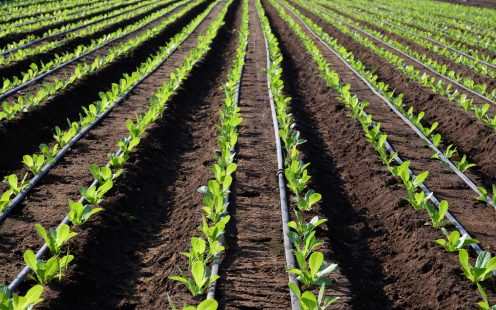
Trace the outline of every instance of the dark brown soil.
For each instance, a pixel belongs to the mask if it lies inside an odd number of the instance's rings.
[[[202,33],[217,14],[220,8],[216,7],[194,33],[186,40],[178,51],[172,54],[164,64],[137,87],[126,99],[122,104],[118,106],[96,127],[85,138],[81,139],[64,159],[45,176],[41,183],[33,190],[23,202],[3,223],[0,227],[0,240],[3,248],[0,257],[2,262],[0,283],[5,283],[11,281],[22,265],[22,253],[28,248],[37,248],[42,245],[34,230],[34,224],[39,223],[47,227],[53,227],[57,225],[68,211],[67,200],[79,197],[77,189],[81,186],[86,186],[93,180],[87,168],[92,164],[104,165],[108,160],[107,154],[117,148],[115,144],[120,139],[128,136],[128,131],[125,125],[125,120],[129,118],[134,119],[135,114],[143,111],[156,89],[163,83],[169,72],[182,63],[183,59],[190,49],[196,46],[198,36]],[[121,197],[118,193],[108,196]],[[78,240],[85,240],[82,235]],[[129,189],[135,190],[136,186]],[[85,231],[81,231],[83,236]]]
[[[496,168],[493,164],[493,159],[496,154],[496,133],[482,122],[475,120],[473,114],[465,112],[460,108],[451,103],[447,98],[433,92],[429,89],[416,82],[411,80],[390,64],[369,49],[364,47],[348,36],[315,15],[299,7],[304,14],[311,17],[330,34],[335,38],[378,75],[380,80],[390,85],[391,89],[395,89],[397,93],[403,93],[405,103],[409,106],[414,106],[417,112],[422,111],[426,112],[424,119],[427,126],[437,120],[440,125],[437,131],[442,135],[446,145],[453,143],[462,154],[466,154],[470,161],[478,165],[477,169],[472,169],[474,173],[468,175],[489,187],[496,181]],[[375,40],[376,44],[391,51],[387,46]],[[491,112],[496,113],[496,107],[491,107]],[[405,59],[406,64],[415,64]]]
[[[250,33],[245,67],[241,83],[239,106],[244,120],[239,129],[238,148],[238,168],[231,197],[229,212],[232,218],[227,231],[227,245],[226,256],[220,268],[221,279],[218,290],[220,304],[226,309],[289,309],[289,290],[287,286],[288,278],[285,268],[285,263],[277,172],[277,163],[275,141],[269,102],[266,74],[263,70],[266,65],[266,55],[262,29],[254,2],[250,0],[249,21]]]
[[[402,199],[405,193],[377,159],[377,155],[364,140],[361,130],[354,121],[346,117],[347,111],[333,98],[337,95],[327,89],[311,59],[304,51],[304,47],[276,14],[274,10],[267,4],[272,21],[281,39],[286,61],[286,72],[294,72],[293,83],[296,87],[291,87],[296,119],[305,138],[310,139],[304,149],[306,157],[311,161],[315,188],[324,194],[321,212],[327,215],[330,222],[325,234],[329,234],[331,249],[343,275],[350,282],[351,300],[339,303],[341,309],[347,309],[351,306],[357,309],[462,309],[475,308],[474,304],[478,297],[475,288],[465,289],[471,285],[461,274],[457,256],[446,253],[432,241],[440,237],[440,232],[423,225],[426,220],[424,214],[414,212]],[[473,197],[458,184],[458,180],[437,163],[427,159],[431,154],[403,125],[399,123],[341,63],[319,44],[331,66],[361,99],[370,102],[369,111],[381,122],[393,145],[404,159],[412,159],[414,171],[429,169],[431,174],[428,184],[441,198],[449,197],[450,206],[464,222],[475,226],[476,219],[463,209],[465,201],[473,201]],[[494,244],[494,240],[484,240],[487,246]]]
[[[21,113],[18,118],[8,122],[0,129],[0,144],[5,151],[0,153],[0,161],[3,165],[0,169],[1,176],[23,169],[20,162],[24,154],[30,154],[38,151],[39,144],[53,142],[53,131],[56,125],[62,128],[67,128],[67,119],[75,120],[79,118],[82,108],[99,99],[98,93],[109,89],[112,83],[117,83],[124,73],[131,73],[152,54],[158,51],[159,47],[163,45],[185,25],[208,6],[209,1],[194,8],[170,25],[155,37],[149,39],[142,44],[125,55],[120,57],[107,67],[79,80],[46,102],[26,113]],[[113,46],[129,38],[126,37],[80,60],[89,63],[99,55],[103,55]],[[77,67],[77,62],[54,73],[55,77],[62,78],[67,75]],[[26,89],[30,91],[40,87],[40,82]],[[142,31],[154,26],[162,20],[158,20]],[[179,8],[169,14],[174,14]],[[46,78],[52,80],[53,76]]]

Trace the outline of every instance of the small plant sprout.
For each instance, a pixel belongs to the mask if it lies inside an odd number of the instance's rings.
[[[444,156],[448,159],[449,159],[454,156],[457,152],[457,151],[456,147],[453,147],[453,145],[449,145],[446,150],[444,154]],[[437,153],[431,156],[433,157],[430,158],[439,159],[440,159],[440,157]]]
[[[415,192],[412,196],[409,192],[407,198],[405,198],[414,208],[416,210],[426,210],[429,203],[428,201],[430,200],[433,194],[432,192],[427,195],[422,191],[418,192]]]
[[[58,152],[59,145],[57,143],[50,147],[45,144],[42,144],[39,146],[40,150],[45,157],[46,159],[45,163],[46,162],[47,164],[52,163],[53,163]]]
[[[219,275],[211,276],[211,272],[210,268],[206,266],[205,262],[201,260],[196,260],[192,265],[190,269],[192,277],[191,278],[186,276],[181,272],[181,276],[174,276],[168,277],[172,280],[177,281],[185,285],[193,296],[197,296],[203,294],[209,286],[219,278]]]
[[[481,186],[477,187],[481,194],[476,198],[476,199],[485,203],[488,204],[490,198],[494,203],[496,200],[496,184],[492,184],[492,197],[485,188]]]
[[[6,183],[10,188],[14,195],[17,195],[29,185],[24,183],[28,175],[27,173],[26,173],[21,181],[20,182],[15,174],[12,174],[4,178],[4,183]]]
[[[302,294],[298,286],[293,283],[287,283],[293,293],[295,294],[299,301],[299,304],[302,310],[324,310],[329,308],[333,303],[339,299],[339,297],[324,297],[326,285],[322,284],[320,288],[318,298],[310,291],[304,291]]]
[[[59,255],[61,248],[65,242],[71,238],[78,234],[70,231],[70,227],[66,224],[62,224],[58,229],[52,229],[48,234],[44,227],[39,224],[35,224],[35,228],[37,232],[47,245],[50,251],[54,255]]]
[[[120,176],[123,170],[121,169],[117,170],[117,172],[113,173],[111,169],[109,167],[103,166],[105,167],[100,167],[95,164],[92,164],[89,169],[93,177],[97,180],[99,185],[105,184],[108,181],[113,181],[118,177]]]
[[[22,161],[31,172],[35,175],[37,175],[40,171],[45,163],[45,157],[46,156],[42,155],[33,154],[32,156],[28,155],[24,155],[23,157],[23,161]]]
[[[189,252],[181,252],[181,254],[187,258],[188,258],[188,265],[191,266],[194,262],[199,260],[202,261],[204,260],[204,256],[206,249],[206,241],[200,238],[194,237],[191,240],[191,244]]]
[[[317,193],[312,190],[308,190],[304,197],[305,198],[298,198],[297,202],[297,206],[300,211],[310,211],[312,207],[312,205],[320,201],[322,197],[321,194]]]
[[[329,275],[334,271],[338,264],[327,265],[324,259],[324,255],[320,252],[314,252],[309,256],[308,264],[303,254],[299,252],[295,252],[295,254],[299,268],[300,269],[291,269],[287,271],[296,275],[298,280],[303,284],[308,286],[317,285],[321,285],[323,284],[327,286],[331,284],[331,279],[330,281]]]
[[[103,208],[95,207],[91,205],[84,205],[80,202],[75,202],[69,199],[69,204],[70,210],[68,216],[72,224],[76,226],[79,226],[87,222],[92,215],[99,212],[103,210]]]
[[[440,202],[438,207],[429,204],[425,205],[427,206],[426,210],[431,220],[431,225],[436,228],[439,228],[443,226],[449,222],[449,221],[445,219],[445,216],[448,211],[448,202],[444,200]]]
[[[36,285],[31,288],[27,291],[26,295],[22,296],[16,294],[10,299],[10,292],[8,286],[4,285],[0,285],[0,309],[5,310],[31,310],[37,304],[44,300],[40,298],[42,294],[44,289],[42,285]]]
[[[104,184],[97,186],[92,186],[88,188],[82,187],[80,189],[80,193],[86,202],[87,202],[92,205],[94,205],[98,203],[103,197],[113,186],[113,182],[109,180],[110,181],[106,181]]]
[[[491,277],[494,270],[496,270],[496,257],[491,258],[491,254],[489,252],[485,251],[480,252],[477,258],[474,266],[470,265],[468,252],[464,249],[459,249],[459,259],[463,270],[467,278],[474,283],[478,283],[487,279]]]
[[[11,200],[11,195],[12,197],[13,191],[11,190],[6,190],[0,197],[0,212],[2,212],[9,204]]]
[[[435,241],[444,248],[448,252],[454,252],[467,247],[468,246],[479,243],[477,239],[468,238],[468,234],[461,236],[458,230],[453,231],[449,234],[447,230],[443,226],[441,229],[446,238],[447,239],[439,239]]]
[[[73,259],[73,255],[67,255],[60,258],[57,256],[52,257],[46,261],[37,258],[32,250],[27,250],[24,254],[24,260],[28,267],[34,272],[34,276],[31,276],[32,279],[41,284],[45,284],[50,283],[53,279],[57,278],[60,280],[63,275],[63,271],[67,269],[68,265]]]
[[[464,172],[468,169],[472,167],[476,166],[476,164],[472,164],[467,161],[466,156],[467,155],[463,155],[462,159],[457,163],[456,164],[457,168],[462,172]]]

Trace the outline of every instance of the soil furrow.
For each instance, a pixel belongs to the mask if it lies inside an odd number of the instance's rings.
[[[197,6],[170,25],[155,37],[150,38],[142,44],[126,54],[119,57],[113,62],[104,68],[79,80],[47,101],[27,112],[20,115],[20,117],[6,123],[0,129],[0,145],[6,150],[0,154],[0,161],[2,165],[0,173],[4,175],[15,172],[21,173],[25,169],[20,162],[24,154],[30,154],[38,151],[39,144],[53,142],[53,131],[56,125],[62,128],[67,128],[67,119],[75,120],[79,119],[79,113],[82,113],[82,108],[99,99],[98,93],[108,89],[112,83],[118,83],[124,73],[131,73],[152,54],[158,51],[159,47],[163,45],[185,25],[208,6],[210,0]],[[82,60],[89,63],[98,56],[104,55],[111,47],[121,43],[130,37],[126,37],[109,45],[109,47],[98,51]],[[62,79],[69,74],[71,67],[73,70],[77,63],[59,70],[54,76]],[[178,8],[164,17],[164,19],[182,9]],[[154,26],[162,20],[159,20],[142,31]]]
[[[79,197],[78,190],[79,186],[86,186],[93,180],[87,168],[92,164],[103,165],[108,161],[107,154],[116,149],[115,145],[118,140],[128,136],[128,131],[125,125],[126,118],[134,119],[136,113],[142,112],[150,98],[167,77],[170,71],[181,64],[183,59],[192,47],[196,46],[198,36],[203,33],[210,23],[217,15],[220,9],[219,4],[183,44],[178,51],[174,52],[164,64],[132,91],[130,95],[84,138],[80,140],[70,152],[44,178],[36,188],[32,190],[26,198],[0,227],[0,237],[2,249],[0,256],[0,261],[2,262],[0,284],[10,281],[23,264],[22,253],[28,248],[38,248],[42,243],[34,229],[34,224],[39,223],[48,228],[56,226],[68,211],[67,200]]]
[[[347,117],[348,111],[334,98],[338,95],[329,89],[320,77],[318,69],[301,42],[280,18],[270,4],[266,4],[272,22],[279,36],[284,53],[286,72],[293,72],[285,77],[295,86],[290,88],[293,99],[293,107],[298,126],[305,138],[310,140],[303,147],[304,156],[311,162],[310,171],[313,176],[313,186],[324,195],[319,211],[327,216],[329,223],[326,229],[320,230],[320,234],[327,235],[331,252],[342,273],[349,280],[350,300],[340,300],[336,306],[340,309],[451,309],[471,309],[478,297],[475,289],[467,290],[468,282],[463,278],[456,255],[447,254],[432,241],[439,237],[439,231],[424,226],[425,216],[414,211],[402,198],[405,194],[395,179],[391,178],[372,147],[365,142],[362,131],[357,122]],[[325,53],[333,69],[338,71],[342,79],[356,88],[356,80],[333,59]],[[362,85],[359,92],[361,98],[366,94]],[[374,97],[367,97],[374,105]]]
[[[181,284],[168,280],[168,276],[178,274],[178,266],[185,270],[187,262],[179,253],[188,249],[190,239],[201,222],[200,206],[203,197],[195,190],[207,182],[211,175],[209,168],[213,162],[213,157],[216,147],[215,139],[218,108],[223,102],[224,96],[220,87],[224,82],[237,46],[237,31],[240,23],[239,0],[232,4],[224,25],[213,43],[213,47],[206,58],[193,70],[180,91],[171,101],[163,119],[152,126],[142,139],[140,146],[132,156],[121,179],[104,204],[106,211],[79,236],[72,248],[76,256],[74,267],[60,286],[54,288],[53,296],[44,304],[47,309],[88,309],[96,307],[106,308],[161,309],[168,308],[168,293],[177,305],[196,303]],[[108,299],[100,293],[103,289],[112,298]],[[86,291],[85,298],[79,294],[82,290]],[[225,2],[220,2],[218,12]]]
[[[239,134],[237,147],[238,167],[231,195],[231,204],[229,208],[231,220],[226,230],[226,256],[220,268],[220,279],[218,291],[220,303],[224,309],[289,309],[289,290],[287,286],[288,278],[285,268],[285,262],[278,186],[277,177],[277,160],[269,101],[266,75],[263,70],[266,65],[266,55],[262,30],[254,1],[249,2],[249,26],[250,32],[245,66],[241,83],[239,104],[243,121],[239,128]]]
[[[473,168],[467,174],[473,179],[489,187],[496,181],[496,168],[493,163],[493,159],[496,155],[496,132],[481,121],[475,119],[472,112],[466,112],[452,103],[445,97],[434,93],[429,89],[410,79],[400,71],[377,55],[317,16],[296,5],[302,13],[311,18],[328,33],[335,38],[367,66],[377,74],[380,80],[388,84],[398,93],[404,94],[403,102],[408,106],[413,106],[417,113],[423,110],[426,114],[423,123],[428,126],[436,121],[440,124],[437,130],[443,137],[445,145],[454,144],[462,154],[466,154],[469,161],[477,164],[478,168]],[[496,113],[496,107],[492,106],[490,110]],[[379,45],[387,49],[385,45],[375,42]],[[406,64],[410,64],[406,59]]]

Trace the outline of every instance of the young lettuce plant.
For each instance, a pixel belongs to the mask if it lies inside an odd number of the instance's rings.
[[[219,275],[211,276],[211,272],[210,268],[206,266],[205,262],[202,260],[196,260],[192,265],[190,269],[192,277],[187,277],[180,271],[181,276],[174,276],[168,277],[172,280],[177,281],[185,285],[193,296],[197,296],[203,294],[209,286],[219,278]]]
[[[483,187],[481,186],[478,187],[478,190],[482,193],[476,199],[485,203],[486,204],[490,203],[489,202],[489,200],[490,198],[493,202],[496,201],[496,184],[492,184],[492,195],[489,195],[488,191]]]
[[[35,224],[35,228],[37,232],[47,245],[50,251],[54,255],[60,254],[61,247],[71,238],[77,235],[76,231],[71,233],[70,228],[67,224],[63,224],[57,229],[52,229],[48,234],[44,227],[39,224]]]
[[[447,239],[439,239],[435,241],[444,248],[448,252],[454,252],[467,247],[473,244],[479,243],[477,239],[469,238],[467,234],[461,236],[458,230],[452,231],[450,235],[447,230],[443,226],[441,229],[446,238]]]
[[[60,280],[63,275],[63,272],[68,268],[68,264],[73,260],[74,256],[69,254],[62,257],[54,256],[46,261],[37,258],[32,250],[27,250],[24,254],[24,260],[28,267],[34,272],[34,276],[29,276],[34,280],[40,284],[45,284],[50,283],[53,279],[57,278]]]
[[[0,197],[0,212],[2,212],[9,204],[11,200],[11,195],[12,197],[13,191],[11,190],[6,190]]]
[[[80,193],[86,202],[87,202],[92,205],[94,205],[98,203],[103,197],[113,186],[113,182],[109,180],[110,181],[106,181],[104,184],[97,186],[92,186],[88,188],[82,187],[79,189]]]
[[[68,216],[71,222],[75,226],[79,226],[87,222],[92,215],[101,211],[103,211],[103,208],[95,207],[91,205],[84,205],[80,202],[75,202],[69,199],[69,204],[70,210]]]
[[[324,260],[324,255],[320,252],[314,252],[309,256],[308,264],[303,254],[299,252],[295,252],[295,256],[297,260],[299,268],[291,269],[287,271],[294,274],[295,274],[300,282],[307,286],[318,285],[323,285],[328,286],[331,284],[331,280],[329,278],[330,273],[334,271],[338,264],[327,265]]]
[[[298,286],[293,283],[288,283],[288,285],[293,292],[296,296],[298,298],[299,304],[302,310],[324,310],[330,307],[333,303],[339,299],[339,297],[329,297],[325,298],[324,296],[326,287],[323,283],[320,288],[318,298],[310,291],[305,291],[302,293]]]
[[[95,164],[92,164],[89,169],[93,177],[97,180],[99,185],[103,185],[104,184],[108,181],[113,181],[121,175],[123,171],[122,169],[117,170],[114,174],[110,168],[105,166],[101,167]]]
[[[29,185],[24,183],[28,175],[27,173],[26,173],[21,181],[19,181],[17,176],[14,174],[9,175],[4,178],[4,183],[6,183],[7,184],[14,195],[17,195],[22,191]]]
[[[42,285],[36,285],[29,289],[25,296],[21,296],[16,294],[10,299],[10,292],[8,286],[4,285],[0,285],[0,309],[5,310],[31,310],[37,304],[44,300],[40,298],[44,289]]]
[[[477,286],[480,294],[483,300],[477,303],[480,309],[483,310],[496,310],[496,305],[490,305],[488,300],[487,295],[483,287],[478,283],[477,282]]]
[[[445,216],[448,211],[448,202],[444,200],[443,201],[442,200],[437,208],[431,204],[427,204],[426,206],[426,210],[431,220],[431,225],[436,228],[440,228],[450,222],[449,221],[445,219]]]
[[[45,156],[43,155],[33,154],[32,156],[28,155],[24,155],[23,157],[23,161],[22,161],[31,172],[35,175],[37,175],[40,171],[45,163]]]
[[[474,283],[478,283],[487,279],[491,277],[494,270],[496,270],[496,257],[491,257],[490,253],[486,251],[482,251],[477,257],[474,267],[469,262],[469,257],[468,252],[464,249],[459,249],[459,259],[463,270],[467,278]]]

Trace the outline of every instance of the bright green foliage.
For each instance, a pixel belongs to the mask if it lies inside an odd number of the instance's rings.
[[[31,310],[37,304],[44,300],[40,298],[40,297],[44,290],[42,285],[36,285],[29,289],[26,295],[22,296],[15,294],[11,299],[10,294],[8,287],[4,285],[0,285],[0,310]]]
[[[196,260],[192,265],[190,271],[192,277],[186,277],[181,271],[181,276],[174,276],[168,277],[172,280],[178,281],[185,285],[193,296],[197,296],[204,293],[206,289],[208,289],[209,285],[218,279],[219,275],[211,276],[211,270],[206,266],[204,261]]]
[[[292,269],[288,271],[298,276],[297,279],[305,285],[309,286],[316,285],[323,285],[328,286],[331,284],[331,280],[329,279],[329,275],[334,271],[338,264],[327,265],[324,260],[324,255],[320,252],[313,252],[310,256],[307,263],[305,256],[299,252],[295,252],[295,255],[299,268]]]
[[[339,297],[330,297],[324,298],[325,291],[325,284],[322,284],[320,288],[318,298],[310,291],[304,291],[302,294],[297,285],[292,283],[288,283],[288,285],[298,299],[299,300],[299,304],[302,310],[324,310],[329,308],[335,301],[339,299]]]
[[[443,227],[441,229],[447,240],[441,239],[436,240],[436,244],[437,243],[443,247],[447,252],[452,252],[457,251],[473,244],[480,243],[476,239],[468,238],[467,233],[460,237],[460,232],[456,230],[449,234],[447,230]]]
[[[486,280],[492,276],[492,272],[496,270],[496,257],[491,257],[491,254],[489,252],[483,251],[479,254],[476,260],[475,265],[472,266],[469,261],[469,257],[468,252],[464,249],[460,249],[459,253],[459,257],[462,268],[467,278],[474,283],[477,283]]]
[[[62,246],[71,238],[78,234],[70,231],[70,227],[66,224],[62,224],[58,229],[52,230],[48,233],[46,231],[40,224],[35,224],[35,228],[38,233],[42,238],[47,245],[50,251],[54,255],[58,255],[60,252]]]
[[[87,222],[92,215],[101,211],[103,211],[103,208],[95,207],[90,204],[84,205],[80,202],[75,202],[69,199],[69,204],[70,210],[68,216],[72,224],[76,226],[79,226]]]
[[[30,155],[24,155],[23,158],[23,162],[30,171],[35,175],[39,173],[43,166],[45,162],[45,156],[43,155],[33,154],[32,156]]]
[[[32,250],[27,250],[24,254],[24,260],[26,264],[30,267],[34,274],[31,278],[41,284],[45,284],[50,283],[53,279],[58,278],[60,282],[60,280],[63,275],[63,273],[67,268],[69,263],[73,260],[74,256],[69,254],[60,258],[57,256],[52,257],[46,261],[37,258]]]

